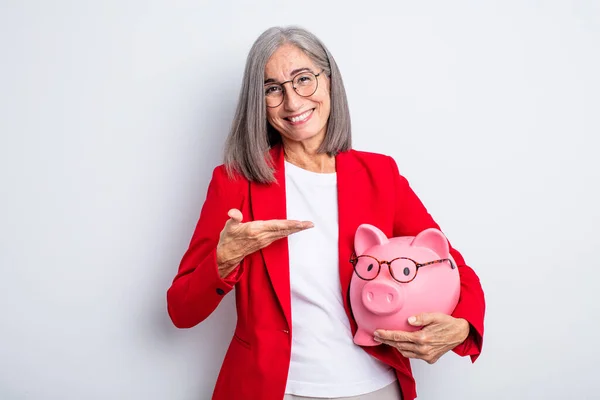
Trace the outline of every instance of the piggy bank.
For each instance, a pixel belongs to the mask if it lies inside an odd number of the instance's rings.
[[[409,317],[425,312],[437,312],[451,314],[459,300],[460,290],[460,279],[457,267],[449,252],[449,244],[443,233],[435,228],[426,229],[414,237],[397,237],[388,239],[384,233],[375,226],[365,224],[358,226],[354,241],[355,252],[351,261],[355,269],[350,284],[349,296],[351,308],[359,329],[354,337],[354,343],[364,346],[372,346],[380,344],[373,339],[374,331],[378,329],[391,330],[415,331],[421,328],[412,326],[407,321]]]

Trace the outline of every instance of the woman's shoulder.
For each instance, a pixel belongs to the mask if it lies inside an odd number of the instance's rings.
[[[248,186],[248,181],[235,169],[228,168],[226,164],[220,164],[213,169],[211,184],[224,189],[233,190],[238,190],[242,187]]]
[[[389,168],[391,164],[395,165],[394,159],[390,156],[385,154],[358,150],[352,149],[344,153],[342,153],[345,157],[350,158],[367,167],[371,167],[380,166],[387,168]]]
[[[389,162],[390,156],[385,154],[366,151],[359,150],[355,149],[352,149],[348,151],[356,157],[366,159],[377,160],[382,161]]]
[[[385,154],[352,149],[346,152],[345,153],[342,163],[346,169],[355,171],[362,169],[368,171],[370,175],[377,176],[386,181],[390,179],[396,180],[400,177],[403,177],[399,170],[398,166],[395,160],[392,156]]]

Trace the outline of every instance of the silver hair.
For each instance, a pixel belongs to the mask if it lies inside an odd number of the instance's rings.
[[[267,151],[274,145],[281,142],[281,136],[267,121],[264,91],[264,73],[266,64],[275,51],[284,44],[289,43],[301,49],[320,69],[324,70],[330,81],[330,96],[331,100],[330,113],[325,137],[317,152],[332,155],[351,149],[351,125],[349,109],[345,90],[340,72],[334,59],[330,52],[316,36],[301,27],[272,27],[262,33],[254,43],[247,57],[243,80],[234,119],[225,146],[224,161],[230,177],[236,171],[251,181],[266,183],[275,182],[273,167]]]

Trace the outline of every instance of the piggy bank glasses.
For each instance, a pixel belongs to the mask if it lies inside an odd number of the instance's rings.
[[[386,264],[393,279],[401,283],[408,283],[415,279],[420,268],[435,264],[448,262],[453,270],[456,267],[452,260],[448,258],[440,259],[423,263],[419,263],[412,259],[405,257],[400,257],[387,261],[381,261],[374,257],[369,255],[363,255],[357,256],[353,253],[349,262],[353,265],[356,275],[360,278],[367,281],[374,280],[380,273],[382,264]]]

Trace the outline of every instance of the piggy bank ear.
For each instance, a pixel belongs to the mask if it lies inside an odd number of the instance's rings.
[[[354,242],[354,246],[356,255],[362,255],[367,250],[372,247],[376,245],[381,245],[387,243],[388,239],[384,233],[376,227],[368,224],[363,224],[358,227],[355,235]]]
[[[449,246],[448,241],[444,234],[439,230],[434,228],[430,228],[423,231],[416,236],[412,241],[411,246],[422,247],[428,248],[432,250],[441,258],[449,258]]]

